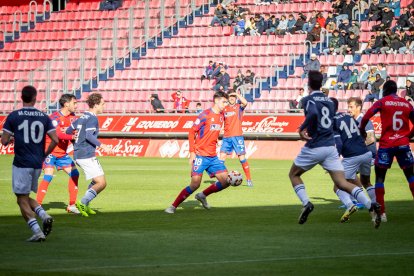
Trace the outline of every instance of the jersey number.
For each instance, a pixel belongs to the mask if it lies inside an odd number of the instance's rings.
[[[321,110],[322,115],[321,122],[322,127],[327,129],[331,127],[332,121],[329,117],[330,117],[330,113],[328,108],[325,105]]]
[[[346,134],[349,139],[352,138],[352,134],[357,133],[359,136],[360,134],[360,132],[356,123],[354,120],[351,120],[350,123],[350,128],[348,128],[347,124],[343,120],[340,125],[340,129],[341,131],[345,131]]]
[[[29,120],[25,120],[18,126],[18,130],[22,130],[23,128],[23,133],[24,143],[29,144],[30,142],[30,137],[32,141],[32,142],[37,144],[41,142],[43,138],[44,134],[44,128],[43,124],[39,121],[35,121],[31,123],[30,128],[29,125]],[[36,130],[38,127],[38,131],[36,135]]]
[[[396,131],[400,130],[402,128],[403,124],[403,120],[397,117],[398,116],[403,114],[403,112],[401,111],[396,111],[393,116],[393,130]]]
[[[76,137],[75,142],[76,144],[78,142],[79,136],[80,131],[81,133],[82,125],[77,125],[76,129],[77,127],[77,133],[75,137]]]

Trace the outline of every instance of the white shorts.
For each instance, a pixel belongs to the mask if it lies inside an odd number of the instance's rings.
[[[81,167],[84,172],[86,180],[88,180],[92,179],[96,177],[103,176],[104,174],[102,167],[96,157],[92,157],[92,158],[83,159],[79,159],[75,160],[76,164],[80,167]]]
[[[20,194],[25,195],[30,194],[31,191],[37,193],[38,185],[38,180],[40,175],[42,171],[42,169],[27,168],[23,168],[17,167],[13,165],[12,168],[12,188],[14,193],[16,194]]]
[[[339,158],[338,153],[336,147],[332,146],[326,147],[319,147],[315,148],[303,147],[301,151],[294,161],[294,164],[299,167],[306,171],[312,169],[315,165],[319,164],[328,171],[344,171],[343,166]]]
[[[342,161],[345,171],[345,178],[348,179],[355,179],[356,177],[357,172],[359,171],[361,175],[370,176],[371,172],[371,166],[372,154],[370,151],[366,153],[358,156],[346,158],[345,157]]]

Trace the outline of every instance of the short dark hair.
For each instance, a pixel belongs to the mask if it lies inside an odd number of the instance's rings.
[[[89,95],[86,101],[87,105],[88,103],[89,108],[93,108],[95,105],[100,104],[100,103],[103,98],[101,94],[99,93],[93,93]]]
[[[312,70],[308,72],[308,85],[311,89],[315,90],[319,90],[322,87],[323,77],[322,73],[318,71]]]
[[[389,80],[385,82],[383,86],[383,96],[387,96],[392,94],[396,94],[398,89],[396,82],[392,80]]]
[[[34,101],[37,95],[37,91],[35,87],[28,85],[23,88],[21,94],[21,98],[24,103],[30,103]]]
[[[196,105],[197,106],[201,106],[202,105],[199,101]]]
[[[333,103],[334,104],[334,108],[335,114],[338,110],[339,103],[337,99],[333,97],[330,97],[330,99]]]
[[[349,104],[353,102],[358,106],[361,106],[362,108],[362,99],[359,97],[351,97],[347,100],[347,104]]]
[[[214,100],[218,98],[224,98],[228,99],[228,94],[222,91],[218,91],[214,94],[213,99]]]
[[[74,99],[76,99],[76,96],[72,94],[64,94],[60,97],[59,102],[60,106],[63,107],[64,107],[64,104],[67,103],[71,102]]]

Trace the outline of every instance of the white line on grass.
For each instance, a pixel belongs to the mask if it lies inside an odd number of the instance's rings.
[[[211,265],[229,264],[246,263],[275,262],[305,260],[329,259],[344,258],[383,256],[395,256],[410,255],[414,255],[414,252],[385,252],[383,253],[370,253],[360,254],[338,255],[316,256],[294,257],[283,257],[279,258],[259,259],[235,260],[212,261],[208,262],[177,263],[153,264],[120,265],[100,266],[71,267],[63,268],[55,268],[41,269],[36,271],[54,272],[52,271],[69,271],[90,270],[113,269],[124,269],[139,268],[162,267],[190,266]]]

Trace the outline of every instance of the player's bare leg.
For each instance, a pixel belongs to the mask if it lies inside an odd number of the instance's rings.
[[[80,213],[75,204],[76,202],[78,191],[78,186],[79,172],[76,167],[67,167],[63,169],[68,175],[69,176],[68,187],[69,199],[69,203],[66,209],[68,213],[73,213],[78,214]]]
[[[44,175],[42,180],[40,184],[39,185],[37,194],[36,199],[41,206],[46,195],[48,188],[48,187],[52,180],[53,179],[54,169],[53,167],[48,167],[44,168]]]
[[[185,188],[180,192],[175,200],[172,204],[171,206],[166,209],[165,210],[166,213],[171,213],[169,214],[175,213],[177,207],[195,191],[199,188],[201,183],[202,177],[202,175],[192,175],[190,185]]]
[[[251,178],[250,169],[249,164],[245,156],[246,155],[239,155],[238,157],[242,166],[244,172],[246,176],[247,182],[247,186],[249,187],[253,187],[253,184]]]
[[[313,210],[314,206],[310,201],[308,197],[305,189],[305,185],[303,184],[303,180],[301,179],[301,175],[306,172],[305,170],[299,167],[294,164],[293,163],[289,173],[289,177],[293,188],[295,192],[301,201],[303,206],[301,213],[299,217],[299,224],[303,224],[306,222],[309,215]]]
[[[198,193],[195,197],[202,205],[205,209],[210,209],[211,207],[208,203],[206,199],[206,197],[213,193],[215,193],[223,190],[229,187],[229,183],[227,183],[228,172],[223,172],[215,175],[218,181],[217,181],[213,184],[212,184],[202,192]]]
[[[101,192],[106,188],[106,180],[104,175],[102,175],[92,179],[92,183],[94,183],[86,192],[84,196],[81,200],[76,202],[76,206],[82,215],[83,216],[88,217],[88,215],[93,215],[97,213],[89,207],[90,202]]]
[[[345,179],[344,171],[328,171],[335,185],[340,189],[347,192],[353,196],[357,201],[365,205],[365,207],[369,210],[375,211],[376,215],[376,220],[375,218],[374,224],[375,228],[378,228],[381,222],[380,207],[378,203],[371,203],[371,201],[365,194],[362,188],[361,188],[356,185],[349,182]]]

